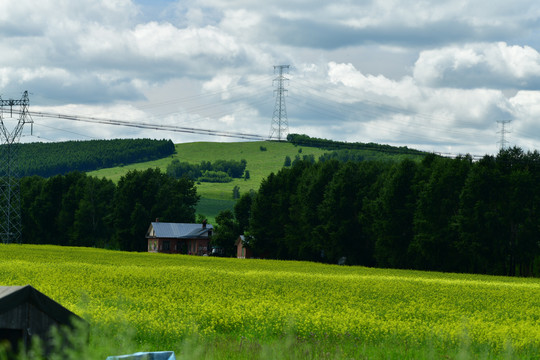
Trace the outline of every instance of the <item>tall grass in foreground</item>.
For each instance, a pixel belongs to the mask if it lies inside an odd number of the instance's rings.
[[[90,359],[142,351],[173,350],[179,359],[261,359],[284,358],[297,359],[370,358],[501,358],[540,359],[540,280],[427,272],[344,267],[303,262],[231,259],[109,251],[98,249],[27,245],[0,245],[0,285],[31,285],[90,322],[89,343],[81,342],[73,352]]]
[[[493,352],[489,347],[472,345],[470,339],[464,337],[463,342],[451,348],[443,350],[434,346],[432,343],[410,344],[396,339],[389,339],[380,343],[365,343],[350,337],[300,339],[291,332],[283,336],[271,339],[256,340],[223,335],[209,337],[194,333],[178,340],[174,346],[161,350],[174,351],[178,360],[246,359],[539,359],[540,353],[537,349],[515,352],[511,346],[506,347],[503,351]],[[84,326],[77,327],[77,331],[66,331],[65,330],[53,331],[53,350],[46,355],[40,341],[35,341],[28,351],[23,351],[15,357],[20,360],[103,360],[110,356],[124,355],[149,350],[136,339],[134,330],[126,326],[121,333],[112,332],[110,328],[95,328],[90,330]],[[0,360],[8,360],[5,349],[0,347]],[[63,331],[67,334],[67,343],[60,340],[59,333]]]

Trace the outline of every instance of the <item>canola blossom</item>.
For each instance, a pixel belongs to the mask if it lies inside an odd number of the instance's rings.
[[[90,322],[111,327],[127,324],[135,329],[138,337],[151,343],[170,344],[193,332],[203,335],[228,335],[252,338],[269,338],[293,331],[300,338],[323,337],[345,337],[372,343],[387,339],[397,339],[413,344],[434,343],[441,347],[454,346],[464,341],[499,351],[510,345],[516,351],[540,347],[540,280],[472,275],[349,267],[302,262],[200,257],[194,256],[117,252],[98,249],[29,245],[0,245],[0,285],[31,285]]]

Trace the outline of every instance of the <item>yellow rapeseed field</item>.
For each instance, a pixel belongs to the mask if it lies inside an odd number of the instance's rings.
[[[347,267],[301,262],[231,259],[173,255],[117,252],[98,249],[24,245],[0,245],[0,285],[31,285],[94,324],[112,326],[127,324],[136,329],[137,336],[154,343],[171,344],[193,331],[201,335],[224,334],[249,338],[266,338],[292,332],[300,338],[327,337],[344,337],[372,343],[386,339],[397,339],[413,344],[433,343],[440,347],[453,346],[464,341],[498,350],[510,346],[518,351],[540,346],[540,280],[515,278]]]

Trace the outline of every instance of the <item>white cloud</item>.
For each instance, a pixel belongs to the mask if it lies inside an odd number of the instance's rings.
[[[335,97],[335,101],[348,104],[349,118],[355,119],[332,128],[335,133],[346,132],[345,139],[349,140],[356,137],[360,141],[369,141],[376,138],[378,142],[417,147],[423,149],[432,150],[438,146],[456,151],[467,152],[466,148],[475,149],[483,148],[478,143],[485,142],[484,151],[494,151],[496,121],[511,115],[512,107],[500,90],[483,89],[431,88],[418,83],[415,78],[405,77],[399,80],[392,80],[381,75],[375,76],[363,73],[350,64],[330,62],[328,66],[328,75],[331,82],[341,87],[339,94],[344,95],[343,99]],[[327,92],[319,95],[327,98],[334,92]],[[434,148],[433,143],[439,144]]]
[[[164,24],[150,23],[137,26],[133,33],[138,50],[138,56],[150,58],[160,58],[173,59],[186,56],[198,56],[202,55],[211,56],[215,56],[229,59],[235,57],[240,51],[239,47],[230,36],[222,33],[217,29],[212,27],[179,29],[170,24]]]
[[[503,42],[491,43],[469,44],[425,51],[421,52],[414,69],[414,77],[421,83],[427,86],[474,87],[495,87],[516,88],[521,87],[540,88],[540,53],[529,46],[510,46]]]
[[[227,115],[217,119],[222,123],[223,123],[228,126],[230,126],[234,125],[235,121],[235,117],[232,115]]]
[[[371,75],[365,75],[355,69],[352,64],[338,64],[330,61],[328,74],[331,83],[341,83],[349,87],[360,89],[367,95],[372,94],[389,98],[399,99],[405,96],[410,97],[419,97],[418,90],[410,77],[406,77],[398,81],[391,80],[382,75],[375,76]]]
[[[239,37],[245,37],[243,36],[251,37],[254,35],[253,32],[258,33],[257,25],[258,27],[262,18],[261,14],[243,9],[236,9],[234,10],[225,10],[223,18],[220,23],[220,28],[230,34],[234,34]]]
[[[540,44],[538,40],[540,4],[534,0],[454,1],[377,0],[366,2],[347,0],[324,2],[279,0],[272,2],[199,0],[144,2],[125,0],[36,1],[22,0],[15,6],[6,6],[0,17],[0,92],[3,97],[17,97],[27,88],[31,94],[31,107],[75,115],[102,116],[114,119],[149,119],[153,122],[268,135],[274,105],[272,65],[290,64],[287,105],[290,131],[339,140],[383,142],[429,149],[440,147],[461,152],[494,151],[497,138],[496,120],[514,118],[515,144],[539,132],[534,120],[540,115],[537,105],[540,91]],[[93,136],[125,136],[149,133],[141,130],[78,124],[62,124]],[[169,134],[177,140],[202,139],[190,134]]]

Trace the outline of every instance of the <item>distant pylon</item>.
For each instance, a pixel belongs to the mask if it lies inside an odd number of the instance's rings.
[[[17,155],[19,146],[18,144],[24,124],[33,121],[27,119],[29,102],[27,90],[20,100],[2,100],[0,97],[0,139],[1,143],[0,150],[0,237],[3,243],[21,243],[22,226],[20,202],[20,180],[18,172],[19,168],[17,159]],[[19,107],[14,113],[19,114],[19,119],[17,124],[10,132],[6,127],[4,121],[4,114],[13,118],[13,107]]]
[[[277,139],[278,141],[285,140],[288,134],[288,124],[285,100],[285,98],[287,91],[285,88],[285,82],[289,80],[282,75],[289,69],[289,65],[276,65],[274,68],[274,72],[279,74],[273,81],[275,85],[277,82],[277,89],[274,91],[276,95],[275,109],[274,109],[271,126],[270,139]]]
[[[497,123],[501,124],[501,131],[497,133],[501,133],[501,137],[499,143],[499,149],[502,150],[506,149],[508,142],[506,139],[506,134],[510,132],[505,129],[506,124],[510,123],[512,121],[510,120],[499,120],[501,121],[497,121]]]

